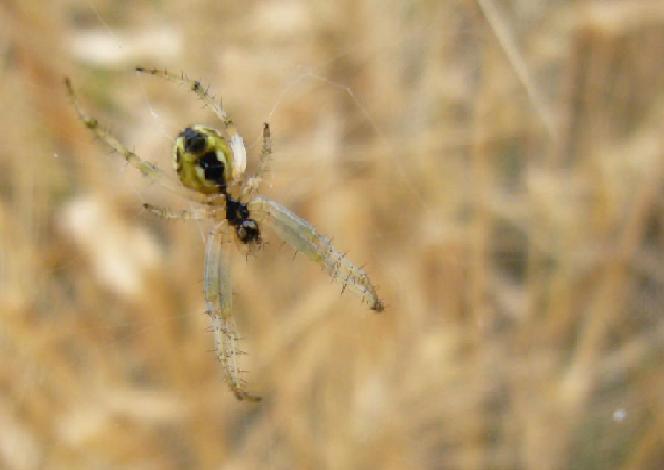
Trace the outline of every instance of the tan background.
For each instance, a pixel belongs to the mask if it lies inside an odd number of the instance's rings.
[[[664,230],[664,6],[660,0],[618,1],[378,1],[51,1],[3,1],[0,8],[0,468],[152,468],[299,469],[661,468],[664,463]],[[245,340],[248,387],[266,397],[260,405],[237,402],[225,386],[213,353],[202,302],[203,224],[160,221],[142,212],[141,202],[186,209],[190,203],[146,182],[85,132],[64,95],[62,76],[71,76],[84,105],[131,148],[170,172],[170,146],[177,131],[191,122],[216,122],[183,88],[131,72],[135,65],[166,67],[203,81],[221,94],[255,158],[262,121],[272,122],[275,152],[271,183],[264,192],[305,216],[372,275],[388,308],[375,316],[353,296],[344,294],[317,268],[273,239],[257,257],[234,256],[235,309]]]

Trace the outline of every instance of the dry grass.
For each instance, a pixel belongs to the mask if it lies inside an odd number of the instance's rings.
[[[0,318],[0,468],[432,468],[662,468],[664,460],[664,224],[664,8],[660,0],[573,1],[377,1],[117,2],[96,0],[33,2],[10,0],[0,4]],[[276,158],[269,194],[309,219],[372,274],[388,307],[377,316],[351,296],[342,296],[322,273],[275,242],[255,259],[234,258],[235,305],[246,343],[250,386],[267,398],[258,405],[236,402],[223,383],[202,309],[202,225],[156,221],[141,211],[141,201],[186,208],[187,203],[143,181],[86,134],[67,102],[61,82],[66,73],[77,83],[84,105],[141,154],[169,169],[171,137],[186,124],[213,120],[183,89],[129,72],[135,64],[180,70],[208,82],[220,93],[255,155],[263,119],[271,120]]]

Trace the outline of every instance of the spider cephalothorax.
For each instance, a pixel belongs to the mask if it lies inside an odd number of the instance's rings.
[[[204,283],[206,312],[210,317],[215,339],[216,354],[223,367],[226,381],[237,398],[253,400],[260,399],[246,391],[237,360],[241,353],[232,310],[232,288],[223,245],[230,227],[242,245],[254,245],[263,242],[257,220],[261,221],[261,227],[268,226],[286,243],[320,265],[331,278],[343,285],[343,289],[354,292],[375,311],[379,312],[385,309],[365,271],[353,263],[333,246],[330,238],[318,233],[314,227],[279,203],[253,193],[259,188],[271,151],[270,125],[264,124],[262,136],[263,143],[257,172],[253,177],[245,179],[246,151],[243,141],[220,102],[215,100],[199,82],[162,70],[137,67],[135,71],[160,77],[187,86],[223,122],[223,132],[203,125],[191,125],[180,132],[173,147],[173,164],[182,185],[192,190],[187,196],[203,206],[177,212],[144,204],[149,211],[163,218],[208,220],[213,224],[206,237]],[[67,90],[78,115],[86,127],[145,176],[167,186],[168,177],[154,164],[139,157],[82,110],[77,101],[70,81],[65,79]]]
[[[226,195],[226,219],[231,226],[235,227],[235,231],[238,238],[243,244],[257,243],[261,243],[260,231],[256,221],[250,218],[250,213],[247,205],[235,200],[230,195]]]

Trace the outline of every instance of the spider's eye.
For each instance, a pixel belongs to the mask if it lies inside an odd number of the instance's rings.
[[[184,139],[184,148],[186,152],[196,154],[200,153],[205,150],[207,144],[207,140],[205,135],[195,130],[190,128],[185,128],[181,135]]]

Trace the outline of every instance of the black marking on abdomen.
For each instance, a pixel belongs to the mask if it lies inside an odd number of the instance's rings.
[[[202,133],[191,128],[185,128],[179,135],[184,138],[184,147],[185,151],[189,153],[196,154],[203,152],[205,149],[207,144],[207,140],[206,136]]]
[[[219,161],[215,152],[208,152],[200,157],[198,164],[204,171],[204,175],[206,180],[215,182],[220,188],[223,194],[226,189],[225,170],[224,162]]]

